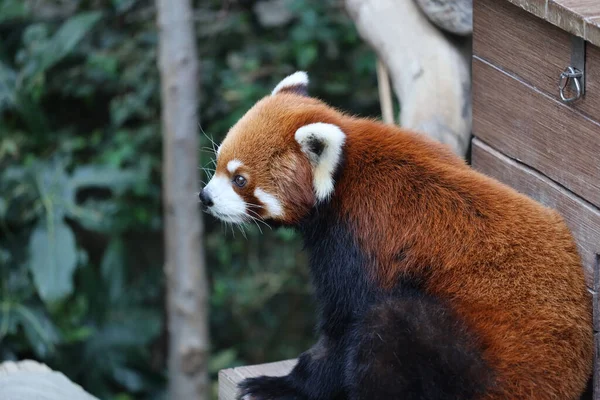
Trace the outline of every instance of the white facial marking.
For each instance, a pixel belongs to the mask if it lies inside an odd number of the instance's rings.
[[[333,175],[341,157],[342,149],[346,136],[342,130],[336,125],[324,123],[313,123],[302,127],[297,130],[295,134],[295,138],[309,158],[313,167],[313,183],[316,196],[318,200],[323,200],[329,197],[333,193],[334,187]],[[321,145],[322,149],[320,154],[314,153],[314,143],[316,142]]]
[[[298,71],[293,74],[288,76],[281,81],[272,91],[272,95],[274,95],[286,88],[298,86],[307,86],[309,82],[307,73],[302,71]]]
[[[208,210],[211,214],[220,219],[229,222],[236,223],[240,223],[244,222],[246,215],[246,202],[235,192],[229,179],[225,176],[218,174],[213,177],[207,185],[205,189],[212,200],[214,204]]]
[[[236,159],[229,161],[227,165],[227,169],[231,174],[235,173],[235,172],[239,167],[243,165],[244,164],[240,161]]]
[[[255,197],[263,204],[266,210],[267,210],[271,217],[279,217],[283,216],[283,208],[279,200],[274,196],[257,187],[254,192]]]

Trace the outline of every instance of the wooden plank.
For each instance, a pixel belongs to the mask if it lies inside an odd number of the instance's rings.
[[[475,55],[511,74],[516,75],[522,80],[544,92],[559,101],[558,83],[559,76],[570,63],[571,55],[571,35],[564,31],[505,1],[485,0],[477,0],[474,4],[474,27],[473,50]],[[580,111],[596,121],[600,121],[600,51],[598,47],[588,44],[586,54],[586,96],[581,100],[568,106]],[[531,8],[538,3],[533,2]]]
[[[600,16],[600,2],[597,0],[507,0],[507,1],[548,22],[574,35],[576,35],[600,47],[600,36],[597,35],[600,31],[600,20],[596,17]]]
[[[475,57],[473,63],[473,131],[484,141],[510,157],[519,160],[537,170],[595,205],[600,207],[600,124],[578,113],[480,59]]]
[[[546,16],[547,0],[507,0],[509,2],[538,17],[538,18],[545,19]],[[480,0],[476,0],[474,5],[475,7]]]
[[[546,15],[546,19],[553,24],[577,36],[589,39],[586,33],[586,25],[591,22],[589,18],[600,15],[600,2],[597,0],[552,0],[548,2]]]
[[[570,13],[575,14],[581,19],[585,19],[589,17],[600,15],[600,2],[597,0],[551,0],[548,5],[549,7],[553,6],[557,6]],[[564,17],[570,17],[566,14],[563,14]]]
[[[592,43],[596,44],[596,46],[600,46],[600,16],[595,17],[588,18],[588,23],[586,26],[586,36],[588,40]]]
[[[272,376],[283,376],[288,374],[296,364],[297,360],[285,360],[285,361],[249,366],[238,367],[222,370],[219,373],[219,400],[235,400],[237,393],[237,385],[244,379],[263,375]]]
[[[549,24],[521,9],[505,1],[487,0],[476,0],[474,4],[474,20],[473,53],[478,56],[503,69],[519,76],[525,81],[546,92],[556,95],[558,77],[570,61],[570,35],[562,30]]]
[[[594,288],[594,272],[596,268],[597,256],[600,252],[600,210],[592,205],[579,198],[572,193],[553,182],[541,174],[511,159],[490,147],[478,139],[473,139],[472,161],[474,168],[514,188],[518,191],[537,200],[543,204],[555,209],[562,215],[573,234],[578,246],[584,267],[588,287]],[[475,136],[480,132],[475,131]]]

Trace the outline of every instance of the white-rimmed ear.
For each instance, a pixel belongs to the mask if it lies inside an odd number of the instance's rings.
[[[307,73],[302,71],[298,71],[293,74],[286,77],[273,89],[272,94],[273,95],[284,92],[298,94],[306,96],[308,95],[308,85],[309,81]]]
[[[342,130],[336,125],[324,123],[314,123],[301,127],[296,131],[295,136],[296,141],[300,144],[302,151],[307,155],[313,167],[313,184],[317,200],[323,200],[328,198],[333,193],[334,187],[334,174],[342,156],[342,149],[346,136]]]

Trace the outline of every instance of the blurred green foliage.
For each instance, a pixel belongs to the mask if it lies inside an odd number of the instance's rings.
[[[165,387],[164,277],[162,267],[160,96],[156,59],[158,42],[153,2],[140,0],[1,0],[0,5],[0,253],[0,360],[32,358],[46,362],[103,399],[162,398]],[[220,141],[231,125],[284,76],[300,68],[310,72],[312,94],[355,114],[378,116],[374,55],[360,39],[339,0],[227,1],[196,1],[195,14],[201,69],[201,147],[211,147],[210,138]],[[311,344],[314,315],[305,257],[295,232],[254,225],[233,233],[207,216],[205,244],[210,285],[212,352],[210,367],[213,379],[220,368],[295,357]],[[210,169],[212,153],[202,152],[201,164]]]

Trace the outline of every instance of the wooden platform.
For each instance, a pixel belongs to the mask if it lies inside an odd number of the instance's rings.
[[[218,377],[219,383],[219,400],[235,400],[237,392],[237,384],[246,378],[264,375],[273,376],[281,376],[286,375],[292,370],[296,363],[296,360],[288,360],[284,361],[257,365],[240,367],[221,370]]]

